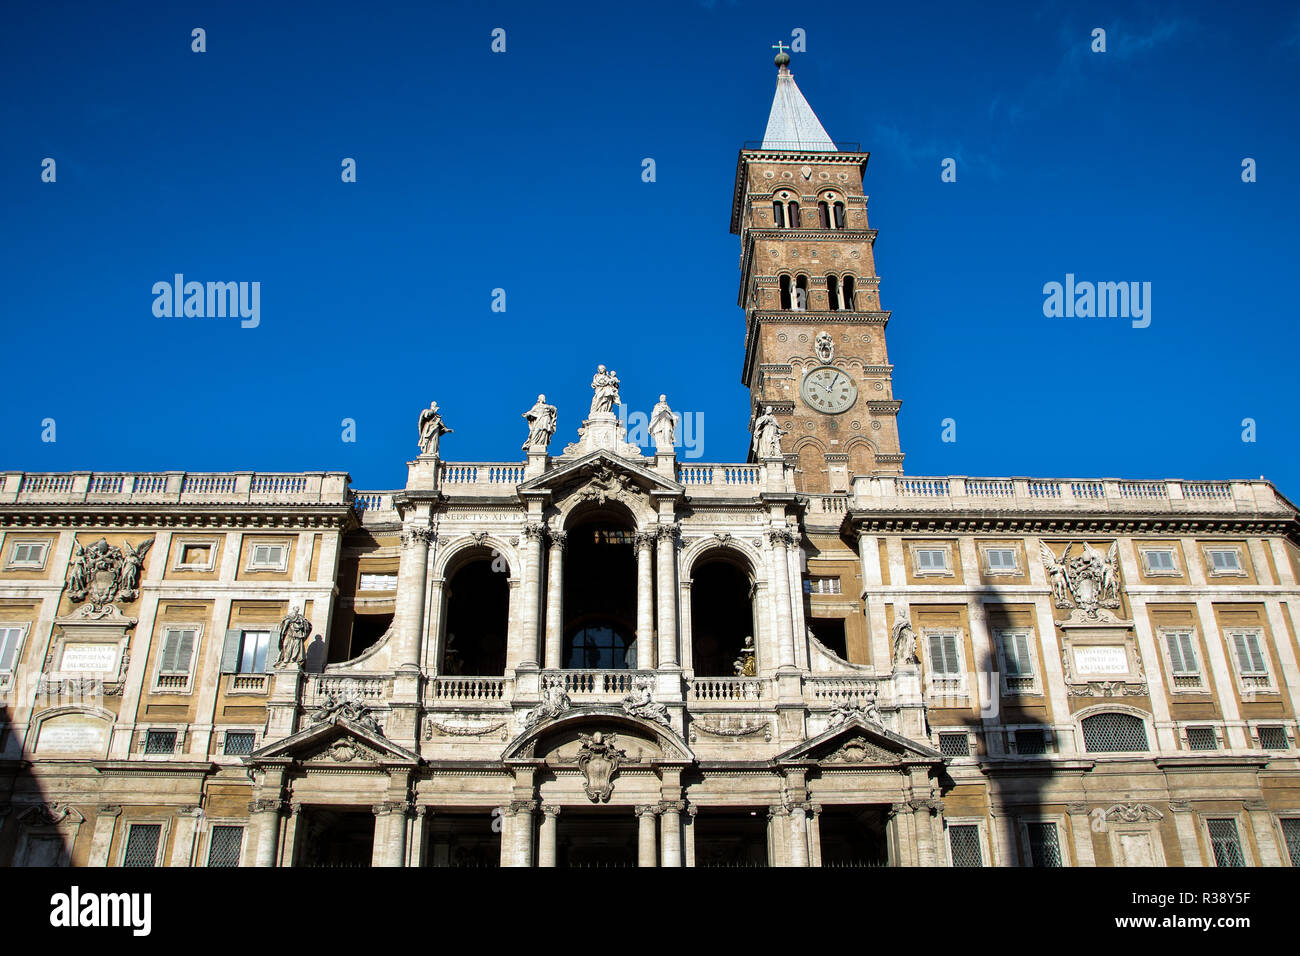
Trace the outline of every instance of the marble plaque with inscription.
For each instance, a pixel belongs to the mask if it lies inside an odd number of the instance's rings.
[[[1130,668],[1127,651],[1122,645],[1105,645],[1103,646],[1076,646],[1073,650],[1073,654],[1076,673],[1083,675],[1125,676],[1129,674]]]
[[[119,648],[116,644],[66,644],[63,651],[59,667],[61,672],[94,673],[106,674],[116,672]]]

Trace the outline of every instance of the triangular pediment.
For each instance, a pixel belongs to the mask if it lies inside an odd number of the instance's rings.
[[[619,490],[642,493],[657,492],[671,494],[684,493],[684,486],[640,464],[602,449],[598,450],[550,469],[543,474],[518,485],[519,494],[541,491],[560,492],[591,486],[605,490],[612,495]]]
[[[310,766],[373,766],[397,764],[416,765],[421,761],[418,755],[389,741],[381,735],[361,724],[343,717],[336,717],[315,724],[258,750],[245,759],[251,767],[263,763],[281,763],[287,761]]]
[[[913,761],[942,763],[943,757],[938,751],[892,732],[859,716],[854,716],[840,724],[831,728],[774,758],[776,763],[817,763],[825,766],[882,765],[894,766]]]

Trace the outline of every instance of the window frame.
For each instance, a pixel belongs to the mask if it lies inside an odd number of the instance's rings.
[[[45,571],[52,545],[52,539],[46,538],[35,539],[17,538],[9,542],[8,557],[4,570]],[[17,560],[17,548],[31,546],[39,546],[41,550],[39,561],[34,561],[30,559],[23,561]]]
[[[395,592],[398,588],[398,571],[358,571],[357,592],[367,592],[384,593]],[[380,588],[365,585],[366,579],[371,578],[373,584],[373,579],[381,577],[392,580],[392,586]]]
[[[1136,709],[1109,703],[1103,703],[1072,714],[1080,754],[1088,755],[1088,759],[1100,758],[1133,759],[1133,755],[1145,754],[1150,755],[1159,750],[1159,741],[1155,734],[1152,716]],[[1085,721],[1103,714],[1116,714],[1136,718],[1142,724],[1145,747],[1140,750],[1103,750],[1093,751],[1088,749],[1084,725]]]
[[[1203,556],[1207,578],[1220,577],[1248,577],[1242,546],[1238,544],[1226,545],[1211,545],[1207,544],[1202,546]],[[1238,566],[1234,569],[1217,569],[1214,563],[1212,555],[1217,552],[1228,553],[1234,553]]]
[[[1209,693],[1200,649],[1197,629],[1193,626],[1163,626],[1155,628],[1159,646],[1160,655],[1164,665],[1168,688],[1171,694],[1204,694]],[[1174,636],[1186,636],[1190,647],[1192,659],[1196,666],[1195,671],[1175,670],[1169,647],[1169,639]],[[1178,683],[1180,678],[1186,681],[1194,676],[1197,684],[1180,687]],[[1180,646],[1179,657],[1185,663],[1185,648]]]
[[[215,570],[220,544],[220,537],[194,537],[185,536],[176,538],[175,558],[171,570],[187,572],[210,572]],[[205,564],[188,564],[183,561],[186,548],[195,546],[206,547],[210,550],[208,558]]]
[[[284,538],[269,538],[261,540],[255,537],[250,537],[248,545],[248,556],[245,571],[250,572],[258,572],[283,573],[287,571],[291,542]],[[268,562],[258,562],[256,558],[258,547],[277,547],[281,549],[279,562],[275,566]]]
[[[266,661],[270,654],[272,631],[271,626],[267,625],[265,630],[257,627],[239,628],[240,634],[239,652],[237,657],[235,674],[267,674]],[[266,634],[266,647],[262,654],[262,664],[260,668],[256,667],[257,659],[257,654],[254,650],[253,660],[254,668],[249,670],[244,670],[245,650],[245,641],[248,634]]]
[[[998,657],[1002,694],[1012,696],[1024,694],[1041,696],[1040,668],[1037,659],[1035,632],[1031,626],[1009,626],[990,628]],[[1030,671],[1027,675],[1022,673],[1011,674],[1008,665],[1007,638],[1024,637]],[[1012,686],[1012,680],[1029,682],[1024,686]],[[1017,654],[1017,668],[1019,665],[1019,655]]]
[[[980,543],[979,550],[981,569],[984,575],[990,577],[1004,576],[1011,577],[1020,576],[1024,574],[1020,558],[1020,549],[1014,545],[988,544]],[[995,552],[1010,552],[1012,556],[1012,566],[1008,568],[994,568],[990,559],[990,553]]]
[[[1219,862],[1219,858],[1215,851],[1215,840],[1210,828],[1211,822],[1229,821],[1234,825],[1237,848],[1242,861],[1242,868],[1247,868],[1253,865],[1248,848],[1248,841],[1243,838],[1243,822],[1240,814],[1229,812],[1224,813],[1207,813],[1201,816],[1201,831],[1205,838],[1209,856],[1210,865],[1216,868],[1236,868],[1234,867],[1222,867]]]
[[[155,693],[187,695],[193,692],[196,663],[199,658],[203,640],[203,623],[165,623],[162,629],[162,636],[154,666],[151,692]],[[187,668],[184,672],[163,670],[169,634],[182,633],[186,631],[194,631],[194,637]],[[162,686],[162,678],[183,676],[186,678],[184,686],[178,688]]]
[[[249,835],[250,825],[248,820],[230,819],[221,818],[208,821],[204,838],[204,845],[202,859],[204,868],[237,868],[245,866],[249,847]],[[241,831],[239,854],[238,859],[234,867],[211,867],[211,861],[213,838],[218,828],[235,828]]]
[[[117,857],[117,864],[119,868],[127,868],[126,862],[126,855],[130,840],[131,831],[138,826],[149,826],[158,828],[158,840],[155,850],[153,869],[162,866],[161,860],[170,834],[170,818],[159,820],[152,820],[146,819],[126,821]]]
[[[1250,697],[1257,694],[1279,694],[1263,626],[1258,625],[1225,627],[1223,633],[1227,651],[1236,680],[1239,693],[1244,697]],[[1263,669],[1246,672],[1242,668],[1235,638],[1238,635],[1255,638],[1255,648]],[[1252,679],[1262,679],[1263,683],[1256,685],[1247,682]]]
[[[913,577],[955,577],[955,573],[951,543],[942,542],[938,544],[908,543],[909,555],[911,559]],[[944,560],[944,568],[921,568],[920,552],[927,552],[942,553]]]
[[[1180,738],[1186,750],[1190,752],[1207,753],[1223,750],[1224,740],[1220,729],[1216,724],[1201,722],[1191,722],[1181,726]],[[1197,747],[1192,745],[1192,731],[1208,731],[1213,738],[1214,747]]]
[[[1178,559],[1178,549],[1173,546],[1162,546],[1152,545],[1139,547],[1143,575],[1147,577],[1183,577],[1183,572]],[[1152,565],[1149,555],[1157,553],[1169,554],[1170,568],[1157,568]]]
[[[1294,749],[1295,745],[1293,741],[1294,737],[1291,726],[1285,721],[1265,719],[1264,720],[1248,722],[1248,730],[1252,741],[1259,749],[1271,752]],[[1285,742],[1285,746],[1281,748],[1268,748],[1264,746],[1260,732],[1266,729],[1274,729],[1280,731]]]
[[[950,697],[969,698],[969,678],[964,645],[966,636],[960,627],[929,627],[921,629],[920,642],[923,646],[922,652],[925,656],[925,682],[927,686],[927,696],[946,698]],[[953,672],[935,670],[931,639],[952,637],[955,651],[957,670]]]
[[[1072,864],[1068,849],[1068,842],[1065,838],[1064,816],[1050,815],[1017,816],[1017,828],[1020,839],[1022,866],[1030,868],[1035,868],[1029,830],[1029,825],[1051,825],[1055,827],[1057,850],[1060,856],[1061,868],[1070,868]]]
[[[246,734],[252,737],[252,742],[248,753],[254,752],[258,747],[259,740],[257,730],[253,728],[237,727],[222,728],[220,735],[219,748],[216,756],[233,758],[237,759],[248,754],[234,754],[228,753],[228,739],[233,734],[241,735]]]
[[[18,622],[0,621],[0,631],[16,630],[19,632],[15,642],[10,666],[6,669],[3,664],[4,654],[4,644],[0,639],[0,690],[8,686],[6,678],[10,678],[17,673],[31,628],[31,622]]]
[[[986,818],[965,816],[957,817],[950,817],[944,816],[944,844],[948,868],[956,868],[953,857],[950,830],[952,826],[975,827],[981,859],[980,868],[987,868],[995,865],[992,855],[992,850],[988,829],[988,824]]]

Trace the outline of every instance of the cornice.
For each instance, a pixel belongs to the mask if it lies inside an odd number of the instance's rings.
[[[811,151],[749,150],[741,148],[738,155],[733,194],[733,203],[730,230],[733,234],[737,233],[747,180],[746,167],[751,162],[772,162],[794,164],[808,164],[857,166],[860,174],[864,174],[869,158],[869,152],[815,152]]]
[[[790,325],[863,325],[887,327],[891,315],[890,311],[866,312],[820,311],[783,312],[755,311],[747,314],[744,358],[742,366],[741,384],[749,388],[755,369],[758,335],[762,325],[768,322],[777,322]]]
[[[253,528],[349,530],[357,524],[355,512],[347,505],[316,505],[257,503],[185,505],[169,504],[143,505],[42,503],[12,503],[0,510],[0,528],[152,529],[230,529]]]
[[[1217,515],[1198,514],[1164,515],[1087,513],[1071,514],[1038,514],[1023,511],[1001,510],[927,512],[922,510],[881,512],[851,508],[844,517],[843,528],[859,533],[932,533],[1077,534],[1084,533],[1134,535],[1246,534],[1284,535],[1293,529],[1293,520],[1283,515]]]

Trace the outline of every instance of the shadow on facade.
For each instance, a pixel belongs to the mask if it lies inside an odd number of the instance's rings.
[[[31,771],[31,762],[24,749],[11,739],[13,731],[9,706],[0,705],[0,754],[7,755],[0,758],[0,866],[71,866],[76,830],[68,825],[80,817],[74,809],[50,804],[38,778]]]

